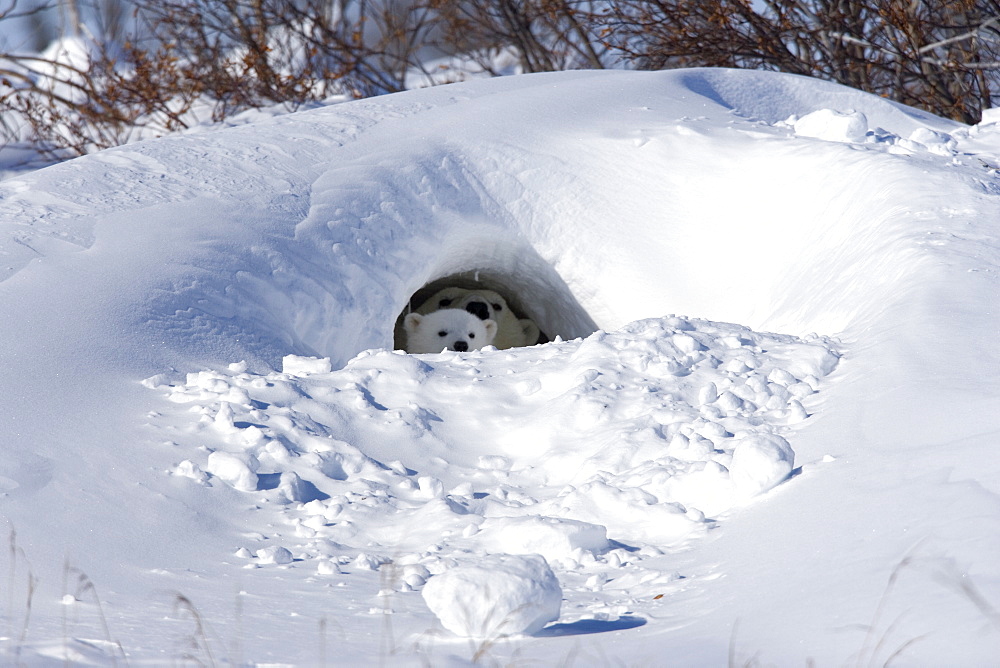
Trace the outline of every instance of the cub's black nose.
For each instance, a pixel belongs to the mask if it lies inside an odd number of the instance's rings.
[[[466,305],[465,310],[470,313],[478,317],[479,319],[484,320],[488,319],[490,315],[489,309],[486,303],[475,301]]]
[[[467,341],[455,341],[453,345],[453,350],[460,352],[464,352],[468,351],[469,347]]]

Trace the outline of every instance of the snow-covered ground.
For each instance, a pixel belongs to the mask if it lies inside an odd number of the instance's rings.
[[[992,118],[970,128],[838,86],[786,75],[718,70],[575,72],[476,81],[258,119],[240,126],[133,144],[0,182],[0,387],[0,506],[10,533],[2,606],[4,658],[28,664],[427,665],[500,664],[579,665],[992,665],[1000,649],[1000,360],[1000,179],[1000,130]],[[502,289],[551,342],[529,348],[415,356],[393,351],[395,325],[417,291],[455,277]]]

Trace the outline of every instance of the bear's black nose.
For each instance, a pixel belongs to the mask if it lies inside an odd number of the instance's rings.
[[[453,350],[460,352],[464,352],[468,351],[469,347],[467,342],[459,340],[453,343]]]
[[[489,309],[486,303],[475,301],[466,305],[465,310],[470,313],[478,317],[479,319],[484,320],[488,319],[490,315]]]

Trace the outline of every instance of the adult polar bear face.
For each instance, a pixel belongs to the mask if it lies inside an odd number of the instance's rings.
[[[417,309],[418,313],[429,313],[439,309],[459,309],[464,310],[483,320],[494,320],[497,324],[497,332],[493,345],[500,349],[537,344],[540,333],[539,329],[531,319],[518,319],[502,296],[494,291],[482,289],[472,290],[456,287],[450,287],[441,290],[428,299]]]
[[[461,352],[480,349],[492,343],[497,333],[497,323],[490,319],[482,320],[467,311],[459,309],[443,309],[426,314],[411,313],[406,316],[403,323],[406,334],[406,352],[411,353],[438,353],[445,349]]]

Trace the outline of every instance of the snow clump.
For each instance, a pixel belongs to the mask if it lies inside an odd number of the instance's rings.
[[[292,554],[288,549],[281,546],[271,546],[258,551],[256,556],[260,563],[265,564],[289,564],[293,562],[294,558]]]
[[[258,480],[257,471],[259,463],[256,457],[249,453],[233,453],[218,451],[209,454],[206,470],[213,475],[228,483],[236,489],[249,492],[258,490]],[[197,466],[188,461],[185,468],[192,470]]]
[[[753,434],[739,440],[734,447],[729,473],[739,495],[748,498],[763,493],[786,479],[792,473],[794,462],[794,452],[787,440],[775,434]]]
[[[837,142],[856,143],[864,142],[868,131],[868,121],[865,115],[859,112],[853,112],[845,113],[830,109],[820,109],[803,116],[793,123],[796,135]]]
[[[585,553],[600,554],[609,549],[605,527],[585,522],[551,517],[527,516],[518,517],[489,518],[483,524],[483,535],[481,539],[486,549],[501,552],[505,551],[517,554],[539,553],[549,562],[560,562],[576,558],[577,562]]]
[[[531,635],[559,618],[562,598],[562,591],[556,576],[541,555],[517,555],[493,554],[482,558],[473,563],[459,565],[431,578],[424,587],[422,593],[424,600],[446,629],[459,636],[483,639],[491,639],[522,634]]]

